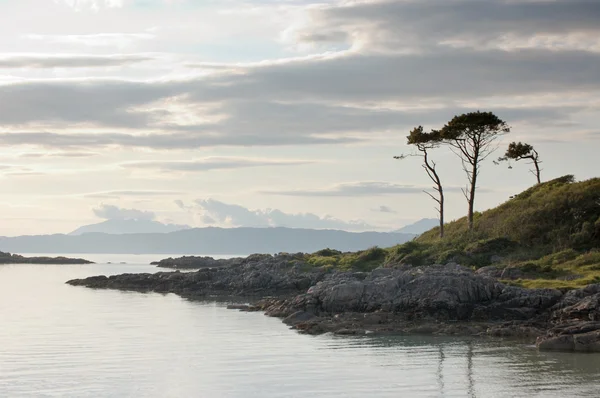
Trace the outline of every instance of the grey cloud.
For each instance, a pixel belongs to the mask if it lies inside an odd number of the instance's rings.
[[[213,221],[211,224],[218,222],[236,226],[255,227],[289,227],[296,228],[333,229],[343,229],[360,230],[369,229],[370,226],[360,221],[352,222],[348,222],[328,216],[323,217],[310,213],[300,213],[296,214],[286,213],[276,209],[252,210],[242,206],[226,203],[211,199],[195,201],[195,205],[198,211],[202,211],[203,217],[210,217]]]
[[[289,196],[312,197],[346,197],[375,196],[404,194],[420,194],[429,187],[425,187],[410,185],[403,185],[394,183],[377,181],[367,181],[365,182],[354,182],[338,184],[328,188],[311,190],[280,190],[262,191],[263,194]],[[454,186],[448,186],[443,189],[448,192],[460,192],[461,188]],[[489,190],[482,188],[478,188],[478,192],[489,192]]]
[[[402,101],[447,98],[464,99],[503,95],[532,94],[552,92],[581,91],[594,92],[600,88],[600,69],[594,66],[600,64],[600,54],[581,51],[519,50],[510,52],[498,50],[478,51],[467,49],[452,49],[433,53],[415,54],[355,54],[324,60],[316,60],[267,66],[252,71],[252,81],[241,80],[238,84],[220,89],[229,96],[238,96],[251,93],[260,99],[271,96],[277,96],[282,100],[308,101],[315,98],[332,101],[369,101],[398,100]],[[208,97],[209,93],[199,92],[194,95],[200,99]]]
[[[441,124],[456,114],[464,113],[470,109],[457,107],[402,111],[387,109],[364,109],[357,106],[341,106],[312,104],[308,103],[286,104],[256,101],[252,102],[235,101],[230,104],[231,117],[219,128],[221,134],[211,134],[199,126],[183,127],[172,126],[173,133],[153,133],[137,134],[115,133],[62,133],[38,132],[0,133],[0,143],[7,145],[33,145],[50,148],[86,148],[113,146],[161,149],[181,149],[208,146],[270,146],[293,145],[319,145],[353,143],[365,141],[364,133],[393,130],[402,131],[419,124]],[[555,125],[568,123],[573,113],[581,111],[582,107],[532,107],[516,108],[494,107],[494,112],[511,123],[519,121],[534,123],[538,125]],[[88,152],[76,151],[53,154],[48,156],[82,156]],[[45,154],[24,154],[23,157],[41,157]],[[349,134],[363,134],[363,136],[353,136]]]
[[[82,148],[116,146],[161,149],[184,149],[214,146],[270,146],[293,145],[314,145],[339,144],[361,142],[359,138],[342,137],[287,136],[251,135],[224,135],[210,136],[193,133],[151,134],[99,133],[87,133],[83,134],[71,133],[29,132],[21,132],[17,133],[0,133],[0,144],[12,146],[23,145],[35,145],[50,148]]]
[[[29,82],[3,85],[0,91],[0,117],[4,125],[24,125],[30,123],[62,123],[64,126],[78,124],[127,127],[132,128],[144,128],[152,125],[169,113],[163,110],[152,112],[135,112],[130,109],[169,97],[178,93],[176,84],[129,82],[113,80],[75,81],[64,81]]]
[[[77,158],[90,157],[97,156],[97,153],[89,152],[59,152],[55,153],[25,153],[18,156],[24,158],[33,158],[52,157]]]
[[[381,1],[336,5],[313,10],[313,23],[298,33],[298,40],[316,42],[350,42],[357,32],[368,39],[371,45],[384,47],[396,50],[404,46],[413,47],[434,44],[453,39],[465,39],[469,41],[481,43],[499,39],[511,35],[521,39],[537,34],[563,34],[574,32],[596,33],[600,32],[600,2],[593,0],[523,1],[489,0],[424,0],[422,1]]]
[[[11,56],[0,56],[0,69],[5,68],[35,68],[39,69],[48,68],[78,68],[105,67],[124,66],[152,60],[152,57],[141,55],[110,55],[106,56],[94,55],[15,55]]]
[[[372,210],[376,212],[387,213],[398,213],[390,207],[388,206],[382,205],[377,208]]]
[[[274,166],[284,166],[303,165],[313,163],[312,161],[300,160],[281,160],[219,157],[210,157],[208,158],[192,161],[148,161],[124,163],[120,167],[135,169],[158,170],[165,172],[172,172],[176,171],[187,172],[200,172],[212,170],[232,169],[253,167]]]
[[[114,146],[176,149],[223,145],[250,146],[324,144],[357,142],[369,132],[398,130],[418,124],[439,123],[464,110],[456,107],[399,111],[378,105],[383,101],[413,103],[430,100],[468,100],[472,102],[488,97],[570,92],[597,93],[600,88],[600,53],[577,51],[521,50],[517,51],[454,49],[420,54],[351,54],[243,67],[245,73],[226,74],[184,81],[137,82],[112,80],[64,81],[37,81],[2,85],[0,89],[0,119],[4,125],[23,130],[49,126],[53,128],[78,128],[127,129],[127,132],[67,133],[39,132],[0,133],[0,143],[8,145],[34,145],[59,148],[74,147]],[[172,113],[165,108],[141,113],[139,109],[169,98],[175,98],[191,106],[195,106],[212,116],[222,116],[219,120],[191,126],[174,125],[168,121]],[[494,111],[510,122],[520,120],[564,123],[576,109],[552,107],[512,108],[493,107]]]
[[[201,217],[201,221],[202,223],[207,225],[211,225],[216,223],[216,220],[213,218],[207,215],[202,215]]]
[[[427,54],[390,54],[368,55],[354,54],[327,59],[305,60],[248,68],[245,74],[234,74],[196,80],[157,82],[93,81],[35,82],[4,85],[0,91],[0,117],[5,125],[21,125],[31,123],[61,123],[65,126],[84,124],[95,126],[175,130],[179,127],[163,124],[170,111],[137,112],[133,110],[162,99],[177,97],[190,103],[222,104],[217,113],[227,116],[223,121],[182,128],[193,131],[198,135],[238,135],[242,137],[259,135],[291,135],[288,131],[268,122],[269,118],[286,123],[285,127],[293,126],[299,115],[327,123],[352,124],[344,118],[361,121],[364,125],[379,118],[390,120],[392,110],[361,108],[364,101],[408,101],[432,98],[477,98],[489,96],[571,91],[575,90],[592,91],[600,89],[600,69],[593,67],[600,62],[600,54],[577,51],[526,50],[506,52],[498,50],[480,51],[463,49]],[[343,107],[329,103],[336,101],[362,104],[355,107]],[[250,117],[259,127],[253,128],[245,117]]]
[[[108,220],[125,220],[129,219],[144,220],[154,220],[156,217],[155,212],[143,211],[135,209],[128,209],[120,208],[116,206],[112,205],[106,205],[104,204],[99,207],[92,210],[97,217]]]

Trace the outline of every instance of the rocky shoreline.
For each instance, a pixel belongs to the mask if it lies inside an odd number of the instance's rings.
[[[80,258],[54,257],[25,257],[20,255],[2,252],[0,252],[0,264],[42,264],[55,265],[78,264],[93,264],[93,262]]]
[[[421,267],[400,266],[376,269],[370,272],[342,272],[321,267],[313,267],[303,261],[303,254],[281,254],[276,256],[266,255],[253,255],[222,267],[203,268],[194,272],[159,272],[155,274],[125,274],[108,277],[100,276],[68,281],[71,285],[102,289],[114,289],[147,292],[174,293],[186,298],[198,300],[226,299],[233,303],[229,308],[247,311],[264,311],[266,315],[282,318],[284,322],[299,332],[311,334],[331,333],[356,335],[401,333],[414,334],[467,335],[520,338],[536,343],[540,350],[555,350],[581,352],[600,352],[600,283],[580,289],[567,291],[552,289],[527,289],[506,285],[483,272],[477,272],[454,263]]]

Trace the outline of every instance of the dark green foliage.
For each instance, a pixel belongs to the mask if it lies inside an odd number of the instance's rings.
[[[386,265],[409,264],[415,266],[423,265],[431,262],[432,258],[432,253],[430,252],[432,245],[426,243],[422,243],[414,240],[398,246],[391,249],[386,259]]]
[[[438,145],[441,141],[441,136],[439,131],[432,131],[429,133],[424,132],[423,127],[419,126],[411,130],[407,138],[407,144],[416,146],[420,148],[421,147],[428,149],[432,148]]]
[[[475,241],[465,246],[465,252],[470,255],[476,254],[494,253],[501,254],[506,253],[518,247],[518,243],[511,240],[505,237],[497,237],[499,238],[494,238]]]
[[[310,264],[317,267],[334,268],[343,270],[366,271],[370,271],[383,265],[384,261],[388,254],[388,250],[377,247],[373,247],[366,250],[353,253],[343,253],[336,250],[326,249],[317,252],[306,256],[306,261]]]
[[[338,250],[328,248],[317,251],[317,252],[314,253],[315,256],[330,257],[335,256],[342,254],[342,252]]]
[[[504,121],[491,112],[485,112],[477,111],[456,116],[441,129],[440,134],[442,139],[447,140],[470,139],[478,137],[484,138],[491,135],[496,135],[509,132],[511,130]]]
[[[536,177],[538,184],[541,183],[541,179],[540,175],[541,171],[539,167],[541,163],[538,152],[530,145],[526,143],[516,142],[511,142],[504,156],[498,159],[498,161],[504,161],[513,160],[517,161],[524,160],[530,160],[534,166],[534,170],[531,171]]]

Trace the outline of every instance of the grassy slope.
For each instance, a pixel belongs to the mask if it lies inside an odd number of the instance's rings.
[[[497,207],[475,215],[474,231],[468,231],[465,218],[447,224],[444,238],[440,240],[438,228],[434,228],[413,241],[388,249],[375,248],[355,253],[342,253],[325,249],[306,257],[311,265],[367,271],[383,264],[390,265],[401,264],[424,265],[453,261],[476,268],[492,264],[500,267],[518,267],[528,278],[509,282],[529,287],[574,287],[600,281],[600,179],[596,178],[581,182],[573,182],[573,176],[566,176],[532,187]]]

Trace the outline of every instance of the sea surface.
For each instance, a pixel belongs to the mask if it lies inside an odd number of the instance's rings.
[[[299,335],[277,320],[258,313],[246,313],[225,309],[224,304],[191,302],[170,294],[149,294],[96,290],[65,285],[66,280],[94,275],[159,271],[148,263],[157,256],[85,255],[98,265],[0,265],[0,397],[261,397],[571,397],[600,397],[600,354],[539,353],[534,347],[509,341],[460,338],[410,337],[363,338]]]

